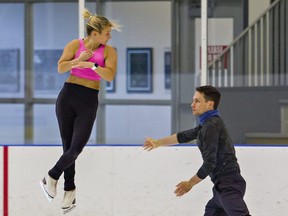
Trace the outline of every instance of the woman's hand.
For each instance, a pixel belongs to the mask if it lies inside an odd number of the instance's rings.
[[[85,50],[87,51],[82,51],[77,59],[77,61],[85,61],[91,58],[93,55],[94,54],[93,51],[89,50]]]

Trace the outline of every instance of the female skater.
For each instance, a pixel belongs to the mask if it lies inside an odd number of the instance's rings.
[[[100,82],[101,78],[107,81],[112,81],[115,76],[117,64],[117,55],[115,49],[107,44],[111,37],[110,33],[112,29],[120,30],[119,25],[102,16],[92,15],[86,8],[83,12],[83,16],[86,21],[86,29],[87,37],[73,40],[66,45],[62,54],[58,62],[58,73],[64,73],[70,70],[70,75],[66,81],[56,101],[56,113],[63,146],[63,153],[52,169],[49,170],[47,174],[40,183],[46,196],[50,201],[56,196],[57,190],[57,182],[64,171],[64,196],[61,207],[65,213],[69,211],[76,206],[76,188],[74,179],[75,173],[75,161],[88,141],[96,118],[96,114],[98,106],[98,93],[100,89]]]

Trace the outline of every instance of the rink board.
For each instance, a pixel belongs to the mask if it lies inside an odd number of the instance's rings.
[[[180,216],[203,215],[205,204],[211,196],[212,184],[208,178],[193,188],[191,192],[180,198],[175,196],[173,192],[176,184],[183,180],[187,180],[196,173],[202,162],[198,148],[192,145],[186,146],[177,146],[160,148],[150,152],[144,151],[142,146],[87,146],[77,160],[76,169],[77,201],[77,208],[68,215],[106,216]],[[59,180],[57,197],[50,204],[45,198],[38,183],[44,175],[55,163],[62,152],[61,146],[9,146],[9,173],[7,177],[9,185],[9,194],[8,198],[9,208],[9,215],[13,216],[44,215],[42,216],[62,215],[60,205],[63,194],[63,178]],[[237,146],[236,151],[243,175],[247,182],[247,190],[245,198],[252,215],[270,216],[275,215],[286,215],[288,211],[288,188],[286,166],[288,162],[288,146]],[[3,147],[0,147],[0,200],[4,200],[3,193]],[[3,216],[3,206],[0,211]]]

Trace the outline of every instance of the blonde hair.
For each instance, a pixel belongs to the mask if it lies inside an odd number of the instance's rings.
[[[87,35],[90,35],[93,30],[94,30],[100,33],[100,35],[105,27],[110,27],[118,31],[121,31],[121,26],[114,21],[111,21],[109,20],[105,17],[96,15],[96,14],[93,15],[86,9],[85,8],[82,14],[84,19],[87,20],[86,25],[86,31]]]

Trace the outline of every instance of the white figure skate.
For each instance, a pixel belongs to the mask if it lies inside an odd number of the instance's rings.
[[[48,200],[51,201],[53,200],[57,193],[57,180],[54,179],[48,175],[41,180],[43,181],[40,181],[41,188],[42,188],[45,195]]]
[[[66,191],[65,190],[64,195],[62,202],[61,207],[63,210],[63,214],[69,213],[71,211],[76,207],[76,189],[70,191]]]

